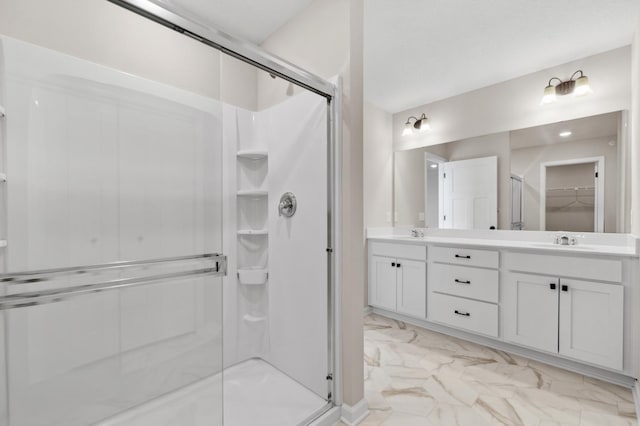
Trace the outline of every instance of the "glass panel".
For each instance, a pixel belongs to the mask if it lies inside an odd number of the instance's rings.
[[[216,269],[213,259],[194,259],[168,263],[167,258],[222,252],[222,105],[219,100],[219,52],[109,3],[63,1],[52,8],[47,0],[11,0],[0,3],[0,14],[22,24],[0,18],[0,41],[0,104],[8,113],[0,122],[2,152],[0,171],[9,177],[0,187],[6,217],[0,236],[8,241],[6,248],[0,248],[5,274],[53,268],[80,267],[75,271],[22,276],[5,275],[0,284],[0,297],[128,280],[139,285],[65,298],[41,305],[17,307],[0,312],[0,426],[72,425],[222,425],[222,278],[210,274]],[[160,258],[156,263],[105,269],[86,269],[87,265]]]
[[[221,59],[224,133],[225,190],[230,201],[225,207],[225,245],[229,258],[229,272],[225,280],[225,331],[224,410],[226,426],[304,424],[326,406],[329,384],[326,378],[329,368],[328,356],[327,195],[327,100],[224,55]],[[292,217],[280,213],[281,196],[289,192],[294,194],[297,207]]]

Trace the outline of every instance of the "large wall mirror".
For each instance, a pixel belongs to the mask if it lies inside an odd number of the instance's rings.
[[[629,217],[630,195],[627,148],[627,111],[619,111],[594,116],[494,134],[409,150],[394,152],[394,221],[396,226],[408,226],[424,228],[485,229],[590,232],[629,232]]]

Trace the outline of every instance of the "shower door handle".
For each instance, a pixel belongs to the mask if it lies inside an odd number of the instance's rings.
[[[297,202],[296,198],[294,194],[290,192],[286,192],[281,196],[280,201],[278,206],[279,216],[292,217],[295,213],[297,209]]]

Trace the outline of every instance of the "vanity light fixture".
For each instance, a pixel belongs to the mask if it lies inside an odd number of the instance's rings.
[[[572,135],[572,132],[570,131],[563,131],[559,133],[559,136],[562,137],[568,137]]]
[[[581,96],[589,94],[592,92],[589,85],[589,80],[582,70],[578,70],[572,74],[569,80],[564,81],[556,77],[551,78],[544,90],[544,94],[542,99],[541,104],[546,104],[554,102],[557,100],[557,96],[562,96],[572,94],[575,96]],[[554,86],[552,83],[556,79],[559,83]]]
[[[419,118],[413,117],[415,116],[410,116],[405,123],[403,133],[402,131],[402,136],[406,136],[415,132],[423,133],[432,129],[424,112]],[[414,120],[413,122],[410,120]]]

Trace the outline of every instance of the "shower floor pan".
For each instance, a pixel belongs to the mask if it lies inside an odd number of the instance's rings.
[[[224,426],[270,426],[297,425],[326,405],[326,401],[261,359],[250,359],[226,369],[223,375],[218,374],[172,393],[149,402],[110,419],[98,423],[99,426],[222,426],[222,399],[224,407]]]

